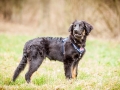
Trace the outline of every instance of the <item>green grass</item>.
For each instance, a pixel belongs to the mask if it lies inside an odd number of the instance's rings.
[[[14,71],[19,63],[21,59],[23,47],[25,42],[34,37],[28,36],[24,36],[20,35],[18,36],[6,35],[2,34],[1,36],[0,34],[0,90],[108,90],[119,90],[120,84],[120,43],[116,43],[112,42],[97,40],[88,40],[86,46],[86,53],[82,60],[80,61],[79,65],[78,76],[77,80],[66,80],[64,74],[63,64],[61,62],[55,61],[51,61],[47,59],[46,59],[40,67],[37,72],[34,73],[31,79],[32,79],[32,83],[31,84],[27,84],[24,78],[24,76],[27,70],[28,66],[26,68],[20,75],[17,79],[15,83],[11,81]]]

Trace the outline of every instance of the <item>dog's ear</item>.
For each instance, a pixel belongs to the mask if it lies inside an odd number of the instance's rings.
[[[73,30],[73,24],[78,20],[75,20],[70,26],[68,30],[70,32],[74,31]]]
[[[86,34],[88,35],[91,31],[93,29],[92,25],[91,25],[88,23],[84,21],[83,22],[85,26]]]
[[[68,30],[69,32],[73,31],[73,24],[71,24]]]

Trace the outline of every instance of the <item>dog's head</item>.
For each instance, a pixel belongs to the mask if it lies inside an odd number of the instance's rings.
[[[75,20],[70,26],[69,28],[69,32],[71,32],[71,36],[72,35],[77,39],[79,39],[83,37],[83,35],[88,35],[91,31],[93,28],[91,25],[84,21],[79,21]]]

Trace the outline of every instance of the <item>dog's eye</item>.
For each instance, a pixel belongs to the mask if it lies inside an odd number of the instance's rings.
[[[77,26],[75,25],[74,25],[75,27]]]

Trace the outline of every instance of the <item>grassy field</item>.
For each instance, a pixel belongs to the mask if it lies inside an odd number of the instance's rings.
[[[51,61],[47,59],[46,59],[38,70],[38,71],[33,74],[32,79],[32,83],[28,85],[25,81],[24,76],[27,70],[28,66],[25,69],[20,75],[17,79],[15,83],[11,81],[14,71],[19,63],[21,59],[23,46],[26,41],[34,37],[35,36],[15,35],[7,35],[3,34],[1,35],[0,36],[0,90],[120,90],[120,43],[111,42],[99,40],[88,40],[87,43],[86,47],[87,51],[85,55],[81,61],[80,60],[79,67],[78,76],[77,80],[66,80],[64,74],[63,65],[61,62],[55,61]]]

